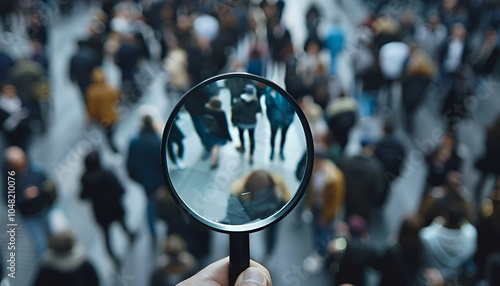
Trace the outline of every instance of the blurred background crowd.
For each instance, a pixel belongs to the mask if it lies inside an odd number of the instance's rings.
[[[153,0],[122,1],[118,0],[0,0],[0,116],[3,200],[7,202],[7,170],[16,172],[17,278],[8,278],[6,232],[1,233],[2,282],[12,285],[172,285],[228,253],[226,236],[209,231],[194,223],[176,206],[162,182],[160,164],[161,130],[171,108],[185,91],[205,79],[220,73],[238,71],[260,75],[281,84],[299,103],[310,123],[316,148],[313,175],[306,194],[299,207],[278,225],[278,244],[260,251],[260,233],[252,234],[253,257],[269,268],[275,285],[326,285],[348,283],[355,285],[500,285],[500,76],[499,56],[500,0],[379,0],[375,1],[317,0],[306,1],[238,0],[213,1]],[[7,203],[0,205],[2,230],[6,227]]]

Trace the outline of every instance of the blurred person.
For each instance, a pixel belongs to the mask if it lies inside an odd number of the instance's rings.
[[[462,163],[462,159],[459,155],[457,150],[458,148],[458,142],[456,142],[456,136],[452,132],[448,131],[443,137],[441,143],[437,146],[431,152],[426,154],[426,159],[429,170],[426,181],[429,187],[434,187],[444,185],[446,182],[446,177],[449,171],[459,171]]]
[[[344,159],[341,165],[340,165],[345,177],[346,183],[345,213],[346,217],[353,215],[359,215],[365,219],[370,224],[371,211],[380,207],[384,196],[383,168],[374,154],[375,146],[373,141],[368,137],[362,139],[361,145],[362,147],[360,154]]]
[[[500,48],[498,45],[498,33],[497,29],[493,28],[489,28],[485,33],[484,37],[484,41],[482,46],[472,62],[472,67],[477,76],[487,76],[491,74],[498,77],[499,70],[498,63]]]
[[[158,188],[163,185],[163,176],[160,168],[157,167],[161,165],[160,158],[161,140],[153,124],[153,117],[147,114],[142,116],[142,126],[139,134],[132,139],[129,144],[127,160],[127,169],[129,176],[143,187],[147,200],[147,216],[149,229],[151,234],[152,244],[153,249],[156,245],[156,240],[157,236],[155,224],[156,220],[155,201],[156,197],[155,193]],[[174,135],[171,132],[170,136]]]
[[[203,123],[206,129],[206,142],[209,147],[211,155],[211,165],[210,167],[212,170],[218,168],[220,148],[225,145],[229,141],[233,141],[229,132],[227,118],[225,112],[221,109],[222,105],[221,101],[216,97],[212,97],[209,101],[205,106],[205,112],[202,118]]]
[[[422,271],[421,276],[426,276],[426,272],[430,269],[432,269],[439,273],[444,281],[456,281],[463,273],[464,266],[473,256],[477,248],[477,230],[466,218],[466,210],[460,201],[454,200],[449,200],[446,204],[442,205],[443,211],[443,215],[436,218],[429,226],[425,227],[420,231],[419,235],[422,241],[423,248],[422,257]]]
[[[206,105],[209,101],[212,93],[210,91],[207,87],[205,87],[196,91],[196,95],[191,97],[190,99],[186,101],[185,106],[186,110],[190,116],[191,119],[196,132],[203,147],[203,151],[202,158],[204,160],[210,157],[211,151],[211,146],[208,141],[208,132],[205,126],[202,118],[205,113]]]
[[[383,254],[378,263],[374,264],[374,267],[381,272],[381,279],[379,283],[380,286],[393,286],[414,285],[415,279],[422,261],[422,243],[419,236],[419,232],[421,229],[421,224],[419,218],[416,216],[408,216],[402,220],[397,236],[393,238],[388,247]]]
[[[71,81],[77,84],[84,102],[87,106],[87,100],[86,93],[87,87],[91,84],[92,72],[96,67],[100,66],[101,57],[97,51],[86,45],[84,41],[78,41],[78,49],[76,53],[71,57],[69,67],[69,73]]]
[[[247,72],[259,76],[265,76],[266,66],[266,62],[265,55],[266,53],[264,43],[257,37],[251,45],[249,53],[248,60]]]
[[[448,88],[451,80],[462,71],[466,58],[470,53],[467,35],[467,31],[463,24],[459,23],[455,23],[450,28],[449,36],[439,52],[439,63],[441,68],[440,77],[440,81],[444,88]]]
[[[54,234],[50,239],[48,243],[48,248],[42,257],[38,272],[35,279],[34,286],[43,286],[47,285],[62,286],[70,285],[93,286],[99,285],[99,279],[95,268],[86,256],[84,246],[77,242],[74,236],[70,231],[60,233]]]
[[[121,261],[115,253],[112,247],[110,232],[110,227],[113,222],[118,221],[131,242],[135,239],[135,235],[126,224],[124,219],[125,211],[122,204],[122,197],[125,191],[115,174],[105,168],[101,163],[100,157],[98,151],[91,151],[85,158],[85,171],[81,178],[82,189],[80,195],[80,199],[88,199],[92,202],[95,219],[104,232],[106,248],[117,269],[121,268]]]
[[[279,151],[280,160],[284,160],[284,148],[286,140],[287,131],[294,119],[295,111],[291,104],[280,94],[270,87],[269,86],[264,90],[265,96],[266,110],[266,114],[271,126],[271,134],[270,145],[271,147],[270,160],[274,160],[275,144],[276,136],[278,132],[279,128],[281,132],[281,139]]]
[[[329,101],[328,86],[328,78],[326,68],[324,64],[325,60],[321,58],[320,51],[323,45],[320,39],[315,37],[309,36],[306,40],[304,47],[305,52],[299,59],[297,67],[297,74],[300,76],[302,85],[305,93],[311,95],[315,102],[325,109]]]
[[[48,107],[50,99],[50,83],[47,77],[43,66],[37,62],[27,58],[25,58],[17,61],[10,71],[12,82],[18,91],[20,96],[31,106],[31,115],[34,121],[32,127],[35,131],[45,132],[48,124]]]
[[[330,54],[330,74],[337,74],[337,62],[338,62],[337,58],[339,53],[344,49],[345,41],[344,42],[345,37],[345,33],[343,27],[342,27],[339,19],[334,19],[331,24],[328,30],[327,35],[324,42],[325,43],[325,47],[329,50]]]
[[[391,17],[380,16],[375,18],[371,24],[371,28],[374,34],[374,41],[375,45],[379,50],[383,46],[388,43],[395,42],[401,42],[400,29],[400,25],[396,20]]]
[[[332,100],[327,107],[326,112],[326,116],[329,129],[333,136],[335,141],[339,144],[341,151],[343,151],[347,145],[349,138],[350,132],[356,123],[358,118],[358,106],[356,100],[351,97],[347,96],[345,92],[342,92],[339,97]]]
[[[187,251],[187,244],[181,236],[174,234],[167,237],[162,250],[162,254],[158,258],[156,264],[156,269],[153,271],[149,286],[169,286],[174,285],[190,276],[192,276],[196,266],[196,261],[192,254]]]
[[[92,72],[92,82],[88,87],[86,91],[87,113],[88,119],[96,121],[100,127],[104,128],[110,149],[115,153],[119,152],[113,141],[113,137],[114,127],[119,118],[117,107],[121,95],[119,90],[109,85],[106,81],[104,71],[101,67],[97,67]]]
[[[419,208],[419,214],[422,220],[423,226],[427,226],[437,217],[443,215],[443,207],[451,202],[456,202],[462,205],[465,211],[466,209],[465,216],[469,221],[472,217],[472,209],[467,197],[469,195],[463,182],[462,175],[458,172],[452,171],[447,174],[445,183],[438,187],[436,187],[425,193]]]
[[[231,193],[228,200],[227,212],[225,220],[226,224],[238,225],[252,222],[267,218],[279,211],[291,198],[290,192],[283,178],[277,175],[264,170],[257,169],[250,172],[242,178],[235,181],[231,184]],[[265,230],[265,254],[268,258],[272,253],[276,245],[277,229],[278,225],[276,223]]]
[[[497,159],[500,158],[500,116],[498,116],[493,124],[486,129],[486,138],[485,147],[483,152],[480,158],[475,162],[475,167],[480,171],[481,175],[475,187],[475,198],[477,205],[481,201],[484,191],[484,184],[488,177],[489,176],[493,175],[495,181],[497,181],[500,175],[500,164]]]
[[[47,45],[49,38],[48,31],[46,26],[44,22],[47,19],[43,19],[38,11],[34,11],[30,16],[30,22],[26,30],[26,31],[31,41],[35,40],[40,43],[40,52],[43,57],[47,59]],[[47,61],[47,66],[44,67],[47,69],[48,63]]]
[[[402,40],[407,41],[411,40],[414,38],[415,32],[415,14],[411,11],[413,10],[407,10],[402,13],[402,14],[399,20],[400,24],[400,35]]]
[[[15,63],[11,56],[4,52],[2,48],[2,43],[0,43],[0,83],[6,81],[10,79],[10,73],[9,75],[10,70],[15,64]]]
[[[228,272],[229,266],[229,258],[227,257],[212,263],[190,278],[176,285],[180,286],[201,285],[226,286],[229,286],[229,276]],[[253,285],[272,286],[271,277],[268,270],[263,266],[252,260],[250,262],[250,267],[244,270],[238,277],[234,285],[235,286],[249,286]]]
[[[392,182],[400,176],[406,153],[402,143],[394,134],[394,122],[390,120],[385,120],[383,128],[383,134],[381,139],[375,143],[374,155],[382,165],[383,169],[384,183],[385,189],[381,203],[384,204],[389,194]]]
[[[398,41],[392,41],[381,46],[379,53],[379,63],[382,76],[385,82],[387,93],[387,97],[385,105],[389,110],[393,110],[393,95],[394,83],[400,81],[403,77],[406,65],[410,56],[410,48],[407,43],[402,42]]]
[[[205,226],[195,222],[192,222],[189,216],[174,200],[167,186],[162,186],[156,191],[155,208],[157,217],[164,221],[167,226],[167,237],[173,235],[177,235],[183,238],[187,245],[187,251],[193,255],[197,260],[201,260],[210,253],[211,238],[210,231]]]
[[[177,124],[175,120],[171,128],[168,139],[167,144],[167,154],[171,161],[180,169],[184,168],[182,161],[184,154],[184,145],[182,141],[184,139],[184,135],[180,129]],[[174,143],[177,147],[177,152],[174,152]]]
[[[168,95],[172,92],[176,92],[182,94],[186,92],[189,88],[191,84],[187,68],[188,64],[188,55],[186,51],[180,47],[175,47],[170,49],[164,61],[164,67],[167,72],[168,76],[167,89]]]
[[[276,18],[271,18],[273,19],[268,20],[268,28],[267,32],[270,55],[274,65],[280,65],[285,62],[287,56],[293,53],[293,48],[290,31]]]
[[[306,18],[306,22],[307,34],[310,35],[317,36],[318,31],[317,30],[320,24],[321,20],[321,12],[319,8],[318,7],[317,3],[311,3],[307,11],[305,16]]]
[[[472,75],[468,74],[465,69],[462,70],[451,79],[451,86],[445,95],[445,99],[441,108],[441,113],[444,120],[450,129],[456,129],[458,124],[460,124],[465,119],[470,117],[471,113],[467,105],[468,101],[475,96],[475,89],[470,78]]]
[[[477,250],[474,257],[474,262],[477,268],[475,280],[482,280],[488,278],[488,263],[500,250],[500,244],[497,242],[500,241],[500,179],[496,181],[496,185],[490,199],[482,201],[481,208],[477,222],[475,224],[478,233],[477,240]]]
[[[49,64],[48,59],[44,53],[42,44],[38,40],[34,39],[30,41],[33,48],[33,53],[31,57],[31,60],[41,65],[44,69],[44,74],[47,75],[49,70]]]
[[[253,156],[255,148],[255,142],[254,133],[257,122],[257,113],[261,113],[262,111],[257,93],[256,87],[250,84],[246,84],[244,91],[232,106],[231,114],[231,121],[238,129],[239,133],[240,145],[236,148],[239,153],[244,153],[246,149],[244,136],[245,130],[248,131],[249,141],[250,141],[249,160],[250,164],[253,164]]]
[[[207,15],[201,15],[196,18],[196,27],[193,21],[193,32],[191,42],[186,49],[188,56],[188,69],[187,69],[191,79],[191,85],[193,86],[219,73],[222,68],[223,67],[218,65],[217,60],[216,53],[212,44],[213,41],[219,33],[219,22],[214,17]]]
[[[439,13],[440,17],[445,25],[450,29],[454,24],[458,23],[466,27],[467,27],[469,23],[468,18],[468,12],[463,5],[462,1],[454,0],[443,0],[439,8]]]
[[[367,222],[360,216],[354,215],[347,218],[347,232],[343,235],[346,242],[346,245],[344,249],[336,249],[335,244],[329,244],[329,248],[333,256],[337,255],[341,256],[339,265],[338,266],[338,271],[335,275],[335,285],[341,285],[347,283],[358,286],[366,285],[365,278],[367,268],[374,263],[375,256],[370,238],[367,229]]]
[[[448,36],[448,31],[445,25],[442,24],[439,15],[433,14],[428,18],[427,22],[417,27],[415,34],[415,40],[419,47],[429,55],[433,60],[437,60],[438,58],[441,47],[444,45],[446,40]]]
[[[103,11],[99,9],[95,9],[93,12],[94,16],[91,21],[87,29],[87,33],[86,37],[82,40],[82,44],[93,49],[97,53],[99,60],[98,59],[99,65],[102,65],[104,57],[104,47],[105,39],[108,33],[107,29],[108,19],[106,15]]]
[[[344,174],[332,161],[327,158],[327,155],[320,152],[317,152],[314,158],[314,164],[310,183],[307,189],[306,198],[306,206],[313,215],[313,230],[315,245],[314,254],[322,256],[326,255],[327,251],[326,246],[333,236],[334,230],[333,224],[335,219],[339,217],[344,204],[346,189]]]
[[[121,43],[115,55],[115,61],[121,72],[122,90],[125,102],[132,103],[136,103],[141,98],[143,90],[135,78],[138,67],[138,62],[141,55],[140,46],[136,38],[132,35],[123,35],[121,38]]]
[[[410,43],[410,55],[402,81],[402,106],[404,111],[403,118],[403,126],[409,134],[412,134],[414,130],[414,121],[415,113],[424,101],[427,95],[427,88],[432,81],[436,73],[436,68],[431,58],[421,49],[413,43]]]
[[[16,87],[9,82],[1,82],[0,97],[0,129],[4,135],[7,146],[18,146],[25,150],[29,147],[32,134],[31,123],[33,121],[32,112],[32,108],[25,103],[27,102],[18,95]]]
[[[54,201],[57,197],[56,188],[53,180],[48,177],[45,172],[29,162],[24,151],[17,146],[12,146],[5,149],[5,158],[6,162],[5,167],[7,171],[15,171],[16,189],[16,206],[30,234],[34,244],[37,258],[41,257],[46,248],[47,242],[51,234],[51,229],[49,221],[49,214]],[[4,191],[7,192],[7,187]]]

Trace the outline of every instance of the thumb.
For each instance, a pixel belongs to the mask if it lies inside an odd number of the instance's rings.
[[[267,270],[265,271],[259,267],[252,267],[254,266],[247,268],[246,270],[241,273],[236,281],[235,286],[271,286],[272,284],[271,280],[269,276],[269,272]]]

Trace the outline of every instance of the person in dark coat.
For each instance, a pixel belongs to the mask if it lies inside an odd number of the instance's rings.
[[[2,52],[2,47],[0,42],[0,82],[3,82],[9,79],[9,71],[14,65],[15,64],[13,60],[8,54],[3,51]]]
[[[246,85],[244,91],[244,92],[237,101],[233,104],[232,111],[232,117],[231,121],[238,129],[239,133],[240,145],[237,149],[240,153],[245,153],[245,146],[244,133],[247,129],[250,141],[250,152],[249,161],[251,165],[253,162],[253,155],[255,147],[255,143],[254,132],[257,122],[256,114],[262,112],[257,93],[256,88],[252,85]]]
[[[483,205],[482,211],[479,215],[479,219],[476,225],[478,233],[477,242],[477,250],[474,259],[477,269],[476,276],[476,280],[486,279],[488,275],[487,270],[488,261],[492,258],[494,254],[500,252],[500,244],[497,242],[500,241],[500,179],[496,183],[495,189],[491,195],[491,199],[486,201],[488,203]],[[493,286],[497,284],[489,284]]]
[[[408,286],[413,285],[418,270],[421,264],[421,257],[422,245],[419,236],[419,232],[421,228],[420,218],[411,216],[405,218],[401,224],[398,235],[397,240],[390,245],[384,253],[378,262],[372,265],[381,272],[381,279],[379,283],[380,286]]]
[[[15,194],[16,206],[23,219],[23,221],[31,235],[34,244],[37,257],[40,257],[46,249],[46,245],[51,233],[51,230],[48,217],[52,205],[56,197],[56,188],[54,182],[41,170],[34,165],[29,163],[23,150],[16,146],[12,146],[5,149],[6,171],[10,172],[14,171],[16,175],[9,176],[15,178],[16,186],[16,190]],[[4,194],[6,199],[12,199],[7,193],[7,187]],[[10,181],[5,176],[5,182]]]
[[[239,225],[265,219],[279,211],[291,198],[290,192],[283,179],[264,170],[254,170],[241,179],[232,183],[232,193],[228,199],[227,214],[224,220],[226,224]],[[265,229],[266,255],[271,255],[276,244],[277,224]]]
[[[124,99],[126,102],[135,103],[139,100],[142,95],[142,91],[140,87],[135,79],[135,74],[137,70],[137,65],[141,52],[139,43],[133,35],[126,35],[124,39],[117,52],[115,56],[115,61],[121,72],[122,88],[122,92],[125,97]]]
[[[219,153],[220,147],[224,145],[229,141],[233,141],[229,132],[227,119],[225,113],[221,108],[222,104],[220,100],[216,97],[212,97],[206,105],[205,113],[202,117],[203,125],[205,126],[207,134],[206,137],[208,146],[210,146],[211,158],[211,169],[214,169],[218,167]]]
[[[180,169],[183,169],[184,167],[179,160],[183,158],[184,152],[184,145],[182,142],[184,135],[180,129],[177,125],[175,121],[174,122],[171,128],[168,139],[167,144],[167,152],[168,156],[173,163]],[[177,151],[175,154],[174,149],[174,144],[177,145]]]
[[[295,111],[291,104],[280,94],[270,87],[266,87],[264,91],[265,95],[266,110],[266,114],[270,123],[271,129],[271,140],[270,138],[271,149],[270,160],[273,160],[274,154],[275,140],[279,128],[281,130],[280,155],[281,160],[284,160],[284,148],[286,140],[287,131],[294,119]]]
[[[94,215],[97,222],[104,232],[106,246],[109,254],[118,269],[120,268],[121,262],[114,252],[111,245],[110,229],[111,223],[118,221],[132,242],[135,236],[129,229],[125,223],[124,219],[125,211],[122,205],[121,199],[125,191],[118,179],[112,172],[104,168],[101,164],[99,155],[97,151],[93,151],[85,157],[85,165],[86,169],[81,179],[82,189],[80,196],[81,199],[90,199],[92,202]]]
[[[166,186],[161,186],[156,193],[156,208],[157,216],[166,223],[168,227],[167,236],[177,235],[183,238],[187,244],[187,251],[192,254],[195,258],[200,259],[204,257],[210,253],[210,247],[211,243],[210,238],[210,231],[204,226],[198,223],[193,222],[181,207],[180,209],[172,197],[171,194]]]
[[[429,171],[427,178],[428,187],[434,187],[444,185],[446,182],[446,177],[449,171],[459,171],[462,161],[460,157],[457,152],[457,145],[455,136],[452,132],[447,132],[444,136],[441,144],[435,148],[432,152],[426,155],[426,160],[428,165]]]
[[[207,86],[203,88],[198,90],[191,96],[186,101],[184,106],[191,118],[193,125],[203,147],[204,151],[202,158],[207,159],[210,155],[211,147],[208,143],[207,138],[207,131],[203,123],[202,117],[205,112],[205,106],[208,102],[211,96],[211,92],[209,90]]]
[[[90,261],[86,258],[85,251],[82,245],[78,244],[71,232],[62,232],[52,236],[48,244],[48,249],[44,254],[33,286],[44,286],[48,285],[55,286],[65,286],[69,285],[80,286],[99,286],[99,279],[95,268]]]
[[[394,123],[390,121],[386,121],[383,128],[383,138],[376,143],[374,153],[375,156],[383,166],[383,170],[385,190],[382,200],[383,204],[387,197],[392,182],[400,175],[403,163],[405,159],[405,149],[400,141],[394,134]]]
[[[339,97],[333,100],[328,106],[326,110],[327,122],[329,129],[340,146],[341,150],[344,150],[348,142],[349,136],[351,130],[355,125],[358,118],[358,108],[356,100],[351,97],[347,96],[342,92]]]
[[[163,185],[163,179],[162,175],[160,157],[161,141],[153,125],[153,121],[151,115],[145,115],[142,119],[142,127],[139,135],[132,139],[130,143],[127,161],[127,168],[129,176],[143,187],[148,200],[147,213],[149,227],[154,247],[156,244],[156,231],[155,224],[156,220],[155,201],[155,193],[158,188]]]
[[[101,58],[98,52],[84,44],[84,41],[78,41],[78,50],[72,57],[70,61],[69,72],[71,81],[77,84],[84,102],[87,105],[86,95],[86,91],[91,82],[91,74],[94,69],[100,65]]]
[[[472,67],[477,75],[482,76],[487,76],[493,73],[498,73],[498,60],[500,51],[500,47],[498,45],[498,39],[497,35],[498,31],[494,28],[489,28],[485,34],[485,39],[483,44],[475,60],[472,64]]]
[[[484,152],[481,158],[477,161],[475,165],[477,169],[481,172],[481,176],[477,183],[475,190],[476,202],[479,203],[482,197],[484,184],[490,175],[494,176],[496,182],[500,174],[500,161],[499,163],[500,155],[500,115],[496,120],[494,124],[487,129],[486,134],[486,142]]]
[[[32,114],[32,110],[31,106],[27,105],[26,101],[17,94],[17,88],[9,82],[1,83],[0,96],[0,129],[4,135],[8,146],[18,146],[25,150],[29,147],[30,139],[33,132],[29,124],[33,121]]]
[[[369,222],[371,210],[380,207],[382,201],[384,190],[383,179],[383,167],[374,155],[374,145],[370,139],[363,139],[362,144],[362,149],[361,154],[345,159],[341,166],[345,176],[346,184],[345,211],[346,217],[353,215],[359,215]]]
[[[358,286],[362,286],[366,285],[365,280],[365,272],[368,267],[374,263],[375,255],[371,243],[370,238],[366,230],[367,226],[365,220],[356,214],[347,218],[348,230],[347,234],[345,237],[347,244],[341,253],[332,254],[342,256],[335,278],[335,285],[341,285],[348,283]]]

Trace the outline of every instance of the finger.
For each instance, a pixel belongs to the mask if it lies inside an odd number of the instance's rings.
[[[272,286],[272,281],[270,275],[267,269],[263,266],[255,261],[251,261],[250,267],[241,273],[236,281],[235,286]]]

